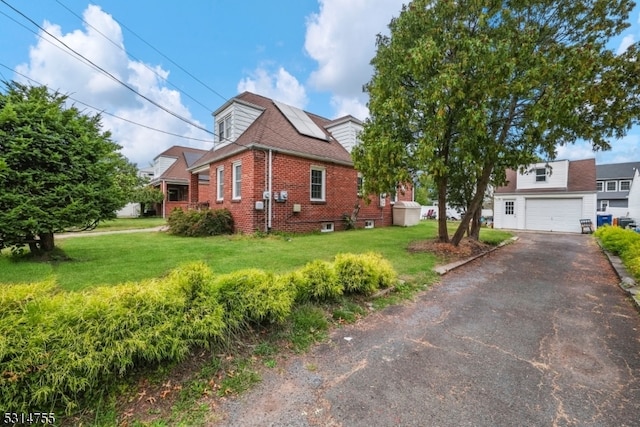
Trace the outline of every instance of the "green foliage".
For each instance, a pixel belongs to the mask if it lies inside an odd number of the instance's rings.
[[[194,347],[207,347],[220,342],[233,333],[244,332],[253,325],[266,322],[291,323],[291,342],[296,350],[302,350],[326,336],[328,322],[322,310],[309,304],[300,305],[292,314],[293,301],[336,300],[345,291],[369,294],[375,289],[394,285],[396,276],[389,263],[376,253],[359,255],[340,254],[334,263],[319,260],[309,263],[303,269],[278,276],[254,268],[217,276],[202,262],[189,263],[176,268],[161,278],[92,289],[84,292],[63,292],[52,282],[0,286],[0,406],[8,411],[28,411],[30,407],[61,408],[70,413],[84,401],[97,398],[102,390],[137,367],[183,360]],[[239,367],[224,380],[223,392],[241,391],[259,379],[249,367]],[[336,317],[347,320],[362,313],[347,305]],[[271,354],[269,347],[262,347],[256,354]],[[207,387],[200,380],[193,387]]]
[[[381,288],[386,288],[395,284],[397,278],[394,270],[390,263],[379,254],[370,252],[365,254],[340,254],[336,255],[334,263],[334,268],[336,272],[338,281],[342,284],[346,293],[358,293],[369,295],[375,292]]]
[[[3,169],[0,173],[0,188],[12,190],[0,192],[0,246],[22,246],[31,242],[31,248],[49,251],[53,250],[53,233],[73,229],[86,229],[94,227],[99,221],[115,217],[115,212],[126,204],[130,192],[137,182],[135,166],[129,163],[119,152],[121,147],[111,140],[109,132],[102,132],[101,116],[87,116],[74,107],[66,107],[67,97],[58,93],[50,94],[46,87],[30,87],[15,83],[8,83],[6,93],[0,93],[0,161]]]
[[[611,252],[620,257],[630,274],[638,281],[640,281],[640,234],[632,230],[624,229],[620,227],[606,225],[597,229],[594,235],[600,239],[604,247]]]
[[[299,352],[305,351],[314,343],[325,339],[327,335],[327,331],[329,327],[329,323],[322,309],[318,307],[308,304],[303,304],[293,313],[291,321],[291,332],[290,339],[294,349]]]
[[[551,2],[544,0],[490,4],[471,0],[449,1],[415,0],[403,7],[400,15],[391,21],[389,35],[378,35],[373,77],[365,87],[369,97],[370,118],[365,123],[360,144],[353,149],[354,166],[364,174],[364,193],[392,191],[398,183],[413,182],[420,173],[428,175],[436,186],[439,206],[464,204],[467,212],[451,240],[455,245],[461,240],[473,214],[480,209],[487,187],[504,184],[506,168],[515,168],[535,162],[539,155],[552,160],[556,155],[558,145],[571,144],[579,140],[590,140],[597,151],[610,148],[608,140],[622,137],[640,116],[640,79],[637,42],[620,54],[610,49],[611,39],[620,35],[628,25],[629,14],[635,4],[630,0],[562,0]],[[439,240],[449,241],[445,218],[440,217]]]
[[[300,271],[301,280],[293,279],[297,285],[296,300],[301,302],[313,300],[323,301],[324,300],[334,300],[343,294],[344,290],[344,286],[338,281],[338,277],[332,264],[328,262],[320,260],[316,260],[306,264]]]
[[[169,233],[176,235],[190,237],[201,237],[233,233],[234,225],[232,215],[228,209],[221,209],[213,210],[209,209],[197,210],[190,210],[186,212],[179,208],[175,208],[170,214],[168,219]]]
[[[8,410],[25,411],[34,407],[62,407],[69,411],[77,407],[79,401],[94,394],[115,378],[122,376],[135,366],[164,361],[181,360],[188,354],[192,344],[207,345],[211,340],[221,337],[224,328],[222,307],[202,285],[209,274],[196,266],[192,273],[187,266],[181,270],[188,277],[178,278],[180,271],[172,273],[167,280],[155,280],[94,289],[84,293],[57,292],[50,286],[42,291],[35,291],[34,285],[17,285],[0,287],[1,300],[9,303],[0,308],[0,405]]]
[[[139,186],[132,190],[129,201],[135,203],[140,203],[142,207],[151,205],[162,202],[164,198],[164,193],[158,188],[147,185]]]
[[[293,289],[289,288],[285,281],[276,280],[275,275],[256,269],[247,269],[217,277],[214,282],[214,286],[218,295],[218,299],[225,308],[225,323],[232,332],[242,329],[250,325],[266,321],[271,322],[283,322],[291,312],[294,295]]]

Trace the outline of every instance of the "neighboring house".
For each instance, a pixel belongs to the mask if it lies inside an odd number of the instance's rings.
[[[630,189],[628,196],[628,217],[634,219],[636,225],[640,227],[640,168],[637,168],[634,173]]]
[[[142,215],[140,203],[127,203],[127,205],[117,212],[116,215],[119,218],[134,218],[138,217]],[[145,178],[150,181],[153,177],[153,170],[152,166],[147,168],[143,168],[138,170],[138,177]]]
[[[198,187],[198,192],[192,191],[190,195],[191,204],[208,202],[211,208],[228,208],[232,213],[237,231],[249,233],[263,231],[307,232],[316,230],[326,232],[346,228],[345,216],[354,218],[356,227],[375,227],[392,225],[392,205],[395,200],[412,200],[412,188],[394,195],[375,196],[369,205],[361,196],[362,178],[354,168],[349,150],[358,142],[357,137],[362,128],[362,122],[350,116],[330,120],[256,94],[245,92],[227,102],[214,112],[216,134],[214,148],[191,166],[193,189],[200,174],[209,174],[209,188]]]
[[[596,221],[596,170],[595,159],[572,161],[565,160],[531,165],[526,168],[524,173],[507,169],[507,184],[494,190],[494,228],[522,230],[581,232],[580,219],[590,219],[595,227]]]
[[[189,147],[177,146],[173,146],[163,152],[154,158],[153,166],[153,177],[150,182],[151,185],[161,190],[165,196],[164,201],[156,207],[156,214],[166,218],[174,208],[181,208],[185,210],[196,205],[190,203],[189,198],[190,186],[192,182],[191,174],[187,169],[209,151]],[[195,175],[195,185],[201,188],[198,190],[206,194],[209,184],[209,178],[208,174]]]
[[[629,210],[629,194],[636,171],[640,169],[640,162],[629,162],[627,163],[606,164],[596,165],[597,205],[597,209],[598,213],[607,214],[611,214],[613,218],[631,216]]]

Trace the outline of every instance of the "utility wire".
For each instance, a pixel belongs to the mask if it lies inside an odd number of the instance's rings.
[[[79,57],[88,62],[92,66],[124,87],[167,113],[184,122],[209,134],[214,135],[213,132],[186,118],[172,111],[155,101],[139,92],[134,88],[122,81],[106,70],[84,56],[53,35],[33,20],[7,2],[6,0],[0,0],[0,1],[30,22],[35,26],[72,52]]]
[[[69,95],[65,95],[68,99],[92,109],[100,114],[104,114],[129,123],[138,126],[157,132],[185,139],[202,142],[213,143],[213,141],[204,139],[190,137],[174,133],[156,128],[140,123],[131,120],[109,112],[77,99]],[[40,86],[46,86],[24,74],[17,71],[0,62],[0,66],[5,68],[26,79]],[[0,71],[0,75],[4,76]]]
[[[205,109],[210,111],[213,109],[199,101],[183,90],[179,89],[176,85],[171,82],[165,77],[161,75],[154,69],[150,67],[143,61],[127,51],[123,46],[117,43],[88,22],[82,17],[58,0],[56,0],[57,3],[89,27],[94,30],[114,46],[123,52],[129,57],[140,63],[155,75],[161,80],[168,84]]]

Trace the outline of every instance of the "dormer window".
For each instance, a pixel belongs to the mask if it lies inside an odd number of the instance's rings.
[[[232,135],[231,136],[232,130],[232,115],[228,114],[218,121],[218,137],[220,142],[231,139]]]
[[[536,182],[546,182],[546,169],[544,168],[536,168],[535,172],[536,174]]]

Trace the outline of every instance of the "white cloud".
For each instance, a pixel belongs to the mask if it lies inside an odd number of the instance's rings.
[[[308,16],[305,49],[308,55],[318,63],[318,68],[311,75],[309,81],[312,87],[320,91],[328,91],[332,93],[332,102],[339,116],[346,113],[361,117],[366,110],[367,95],[362,92],[363,85],[369,81],[373,71],[369,61],[375,56],[376,48],[375,43],[377,34],[388,33],[388,26],[393,16],[398,16],[405,0],[352,0],[348,2],[341,0],[319,0],[320,12]],[[350,112],[346,108],[354,108]]]
[[[78,60],[75,54],[71,53],[54,39],[43,33],[43,37],[30,50],[30,62],[17,67],[17,72],[77,100],[126,119],[168,132],[195,138],[212,140],[212,136],[198,130],[146,101],[113,79]],[[149,66],[129,59],[123,50],[124,42],[121,28],[115,20],[98,6],[90,5],[84,12],[84,20],[90,24],[83,29],[63,34],[60,26],[46,22],[42,25],[48,32],[68,46],[142,94],[170,110],[200,125],[182,103],[179,92],[167,89],[164,81],[169,73],[158,66]],[[171,136],[125,122],[107,115],[103,115],[104,130],[111,131],[113,140],[123,146],[122,153],[141,167],[147,166],[154,157],[172,145],[186,145],[201,148],[211,148],[210,144]]]
[[[557,148],[556,159],[561,160],[578,160],[590,158],[594,158],[595,154],[590,143],[586,142],[576,142],[575,144],[559,146]]]
[[[304,86],[292,75],[281,66],[276,72],[270,72],[265,64],[259,67],[239,82],[237,88],[239,92],[249,91],[299,108],[303,108],[307,105],[308,100]]]
[[[622,40],[617,50],[617,54],[619,55],[625,52],[629,46],[630,46],[635,42],[635,38],[634,35],[630,34],[631,35],[626,35]]]

